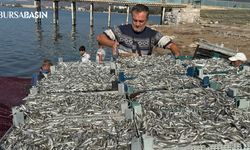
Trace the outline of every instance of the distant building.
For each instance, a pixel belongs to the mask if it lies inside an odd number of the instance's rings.
[[[86,9],[82,7],[78,7],[77,10],[80,11],[86,11]]]
[[[128,7],[124,6],[113,6],[113,9],[126,9]]]

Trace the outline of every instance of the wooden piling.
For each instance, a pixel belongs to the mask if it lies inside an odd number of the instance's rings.
[[[126,20],[126,24],[128,24],[129,14],[129,6],[127,4],[127,11]]]
[[[93,12],[94,4],[92,2],[90,5],[90,11],[89,9],[90,17],[90,27],[93,27],[94,23],[93,16]]]
[[[39,43],[41,43],[41,42],[43,38],[42,32],[42,28],[41,23],[36,23],[36,32],[37,38]]]
[[[74,1],[71,2],[71,6],[72,20],[72,25],[75,26],[76,24],[76,2]]]
[[[111,25],[111,4],[109,4],[108,9],[108,29]]]
[[[58,41],[59,35],[59,25],[58,24],[54,24],[53,27],[53,39],[56,43]]]
[[[56,1],[53,1],[53,11],[54,9],[53,16],[53,23],[57,25],[59,22],[58,20],[59,18],[58,14],[59,16],[58,10],[59,12],[58,8],[59,10],[58,5],[58,0],[54,0]]]
[[[74,41],[76,37],[76,26],[74,25],[72,25],[71,36],[71,37]]]
[[[165,18],[165,7],[162,7],[161,20],[160,24],[162,24],[160,25],[164,24]]]
[[[35,0],[34,3],[36,10],[40,15],[41,9],[41,0]],[[35,22],[39,24],[41,24],[41,18],[39,17],[37,18],[35,18]]]

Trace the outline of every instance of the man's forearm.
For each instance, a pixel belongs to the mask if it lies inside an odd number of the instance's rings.
[[[177,57],[180,56],[180,50],[175,43],[171,43],[170,48],[171,52]]]
[[[97,36],[97,40],[101,45],[111,47],[112,49],[112,53],[113,55],[117,55],[117,46],[120,44],[118,42],[110,39],[104,34],[101,34]]]

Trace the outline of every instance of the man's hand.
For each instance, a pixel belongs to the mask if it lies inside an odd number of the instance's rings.
[[[118,51],[117,48],[119,44],[117,41],[114,41],[114,43],[112,47],[112,52],[113,56],[116,55],[118,55]]]

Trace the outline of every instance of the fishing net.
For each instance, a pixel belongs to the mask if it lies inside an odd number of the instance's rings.
[[[31,81],[32,80],[27,78],[7,77],[0,77],[0,136],[1,138],[10,127],[12,123],[11,109],[12,108],[10,107],[17,106],[23,103],[23,101],[22,99],[27,96],[29,87]]]

